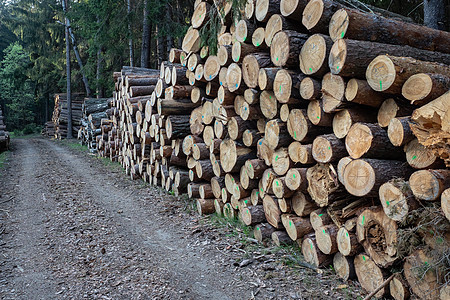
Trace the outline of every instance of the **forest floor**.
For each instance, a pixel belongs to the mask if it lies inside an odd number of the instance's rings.
[[[299,266],[294,260],[302,260],[298,246],[276,247],[272,245],[257,245],[249,234],[249,228],[216,216],[199,217],[187,197],[176,198],[142,182],[129,180],[118,164],[90,155],[74,142],[52,141],[37,137],[26,139],[14,139],[5,163],[0,169],[0,299],[303,299],[358,299],[361,291],[356,284],[342,282],[329,270],[317,271]]]

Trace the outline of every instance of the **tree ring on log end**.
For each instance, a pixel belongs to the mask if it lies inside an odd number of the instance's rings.
[[[380,55],[373,60],[369,65],[366,72],[366,78],[368,83],[374,91],[384,91],[388,89],[394,82],[396,77],[396,70],[394,64],[388,56],[384,55]]]
[[[329,28],[329,34],[332,40],[335,41],[339,39],[343,39],[345,35],[348,28],[349,22],[349,17],[347,11],[344,9],[340,9],[334,13],[330,21]]]
[[[362,288],[369,292],[375,291],[384,281],[383,273],[379,267],[375,264],[371,257],[365,254],[359,254],[354,258],[355,271],[357,275],[358,280],[361,284]],[[384,295],[386,291],[386,286],[378,292],[373,296],[380,298]]]
[[[371,131],[369,127],[361,123],[355,123],[350,129],[346,137],[345,142],[346,148],[350,156],[355,159],[359,158],[369,151],[372,144],[373,136]]]
[[[421,100],[426,97],[430,94],[433,87],[433,83],[431,77],[426,74],[421,73],[413,75],[406,80],[402,87],[402,95],[407,99],[414,102],[414,101]]]
[[[323,1],[321,0],[311,0],[306,6],[303,12],[302,23],[305,27],[309,30],[315,27],[320,20],[322,16],[324,7]]]
[[[346,256],[350,255],[352,248],[351,239],[347,230],[345,227],[341,227],[338,231],[337,235],[338,247],[339,252],[343,255]]]
[[[341,39],[340,39],[336,41],[335,41],[330,51],[328,63],[332,74],[339,74],[342,69],[344,66],[346,61],[347,51],[347,46],[345,40]]]
[[[380,186],[379,192],[381,203],[386,214],[390,219],[397,221],[402,221],[407,215],[409,211],[408,202],[403,192],[393,184],[388,182]]]
[[[287,33],[286,33],[282,31],[280,32],[279,32],[273,37],[271,47],[270,46],[271,59],[274,65],[279,67],[284,66],[289,58],[290,50],[291,52],[289,45],[290,45],[289,41],[289,37]]]
[[[347,191],[353,195],[358,196],[363,196],[369,193],[372,189],[375,183],[376,176],[374,171],[370,164],[363,160],[356,159],[348,163],[344,171],[344,184]]]
[[[300,65],[301,70],[304,74],[309,75],[316,73],[322,66],[326,57],[327,45],[324,37],[318,34],[315,34],[309,37],[301,49],[299,57]]]
[[[320,136],[319,136],[313,141],[312,152],[313,156],[315,160],[319,162],[326,163],[330,161],[333,155],[333,149],[332,149],[330,141],[324,137]]]

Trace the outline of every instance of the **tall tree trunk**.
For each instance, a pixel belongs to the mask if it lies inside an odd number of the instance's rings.
[[[442,30],[446,30],[445,0],[423,0],[424,8],[424,25],[431,28]]]
[[[149,68],[150,43],[151,25],[150,26],[149,13],[148,0],[144,0],[143,17],[143,32],[142,37],[141,58],[141,67],[145,68]]]
[[[129,46],[130,66],[133,67],[134,66],[133,62],[134,60],[133,47],[133,43],[131,25],[131,0],[127,0],[127,9],[128,27],[129,45]]]
[[[168,27],[166,41],[167,39],[167,45],[166,54],[165,58],[167,58],[167,53],[169,53],[170,49],[173,48],[174,42],[172,34],[173,30],[171,30],[172,26],[172,18],[171,14],[172,10],[168,2],[166,5],[166,26]]]
[[[67,138],[70,139],[72,138],[72,123],[71,90],[71,79],[70,56],[70,49],[69,30],[69,26],[70,24],[68,19],[66,15],[65,20],[65,29],[66,51],[66,65],[67,87],[67,103],[68,115],[67,134]],[[62,3],[64,12],[67,13],[68,1],[69,0],[63,0]]]
[[[158,66],[162,63],[164,54],[164,45],[162,33],[162,25],[158,23],[156,24],[157,44],[157,58]]]
[[[96,90],[97,98],[103,98],[103,88],[101,82],[102,63],[103,58],[102,57],[102,49],[100,46],[97,52],[97,61],[96,80]]]

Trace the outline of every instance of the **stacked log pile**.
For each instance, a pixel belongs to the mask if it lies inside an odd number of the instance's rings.
[[[164,62],[159,71],[127,67],[115,74],[116,88],[111,114],[103,120],[97,144],[100,154],[120,161],[132,178],[140,178],[178,194],[186,191],[194,199],[201,215],[216,212],[227,217],[239,217],[245,224],[254,226],[255,237],[260,241],[271,239],[276,243],[298,243],[306,260],[316,266],[334,265],[336,272],[344,279],[358,278],[363,288],[379,297],[389,294],[396,299],[406,299],[410,293],[424,299],[445,298],[448,293],[448,264],[450,204],[449,156],[450,120],[450,33],[440,31],[349,8],[330,0],[255,0],[236,10],[228,1],[196,1],[192,24],[185,36],[181,50],[171,49],[170,62]],[[221,23],[216,54],[212,48],[201,46],[200,30],[210,27],[217,17]],[[232,19],[237,13],[241,19]]]
[[[9,133],[10,132],[6,131],[6,126],[4,122],[4,117],[1,108],[0,109],[0,152],[4,151],[9,149],[10,142],[10,138]]]
[[[55,127],[55,138],[59,139],[63,139],[67,137],[68,110],[67,101],[67,94],[55,94],[55,102],[54,109],[52,117],[52,121]],[[84,99],[82,94],[72,94],[72,123],[73,127],[72,132],[72,136],[76,137],[80,128],[81,124],[82,112],[82,106]]]
[[[48,138],[55,138],[55,125],[53,121],[49,121],[47,122],[46,122],[43,129],[42,130],[42,135]]]
[[[89,98],[84,100],[82,107],[82,113],[81,126],[78,132],[78,139],[80,139],[82,145],[86,145],[91,153],[97,153],[97,137],[102,135],[101,123],[102,119],[108,118],[108,115],[111,115],[112,111],[107,111],[111,109],[110,108],[112,100],[111,98]]]

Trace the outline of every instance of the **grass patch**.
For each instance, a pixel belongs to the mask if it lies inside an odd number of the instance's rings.
[[[82,145],[78,140],[70,140],[64,139],[66,140],[60,140],[59,143],[70,148],[71,149],[76,150],[82,152],[88,152],[88,148],[86,145]]]
[[[9,152],[10,151],[5,151],[0,153],[0,170],[4,168],[4,165],[7,160]]]
[[[19,134],[16,132],[10,132],[10,138],[13,139],[28,139],[37,138],[41,136],[40,134],[36,133],[29,134],[23,135],[25,134]]]

